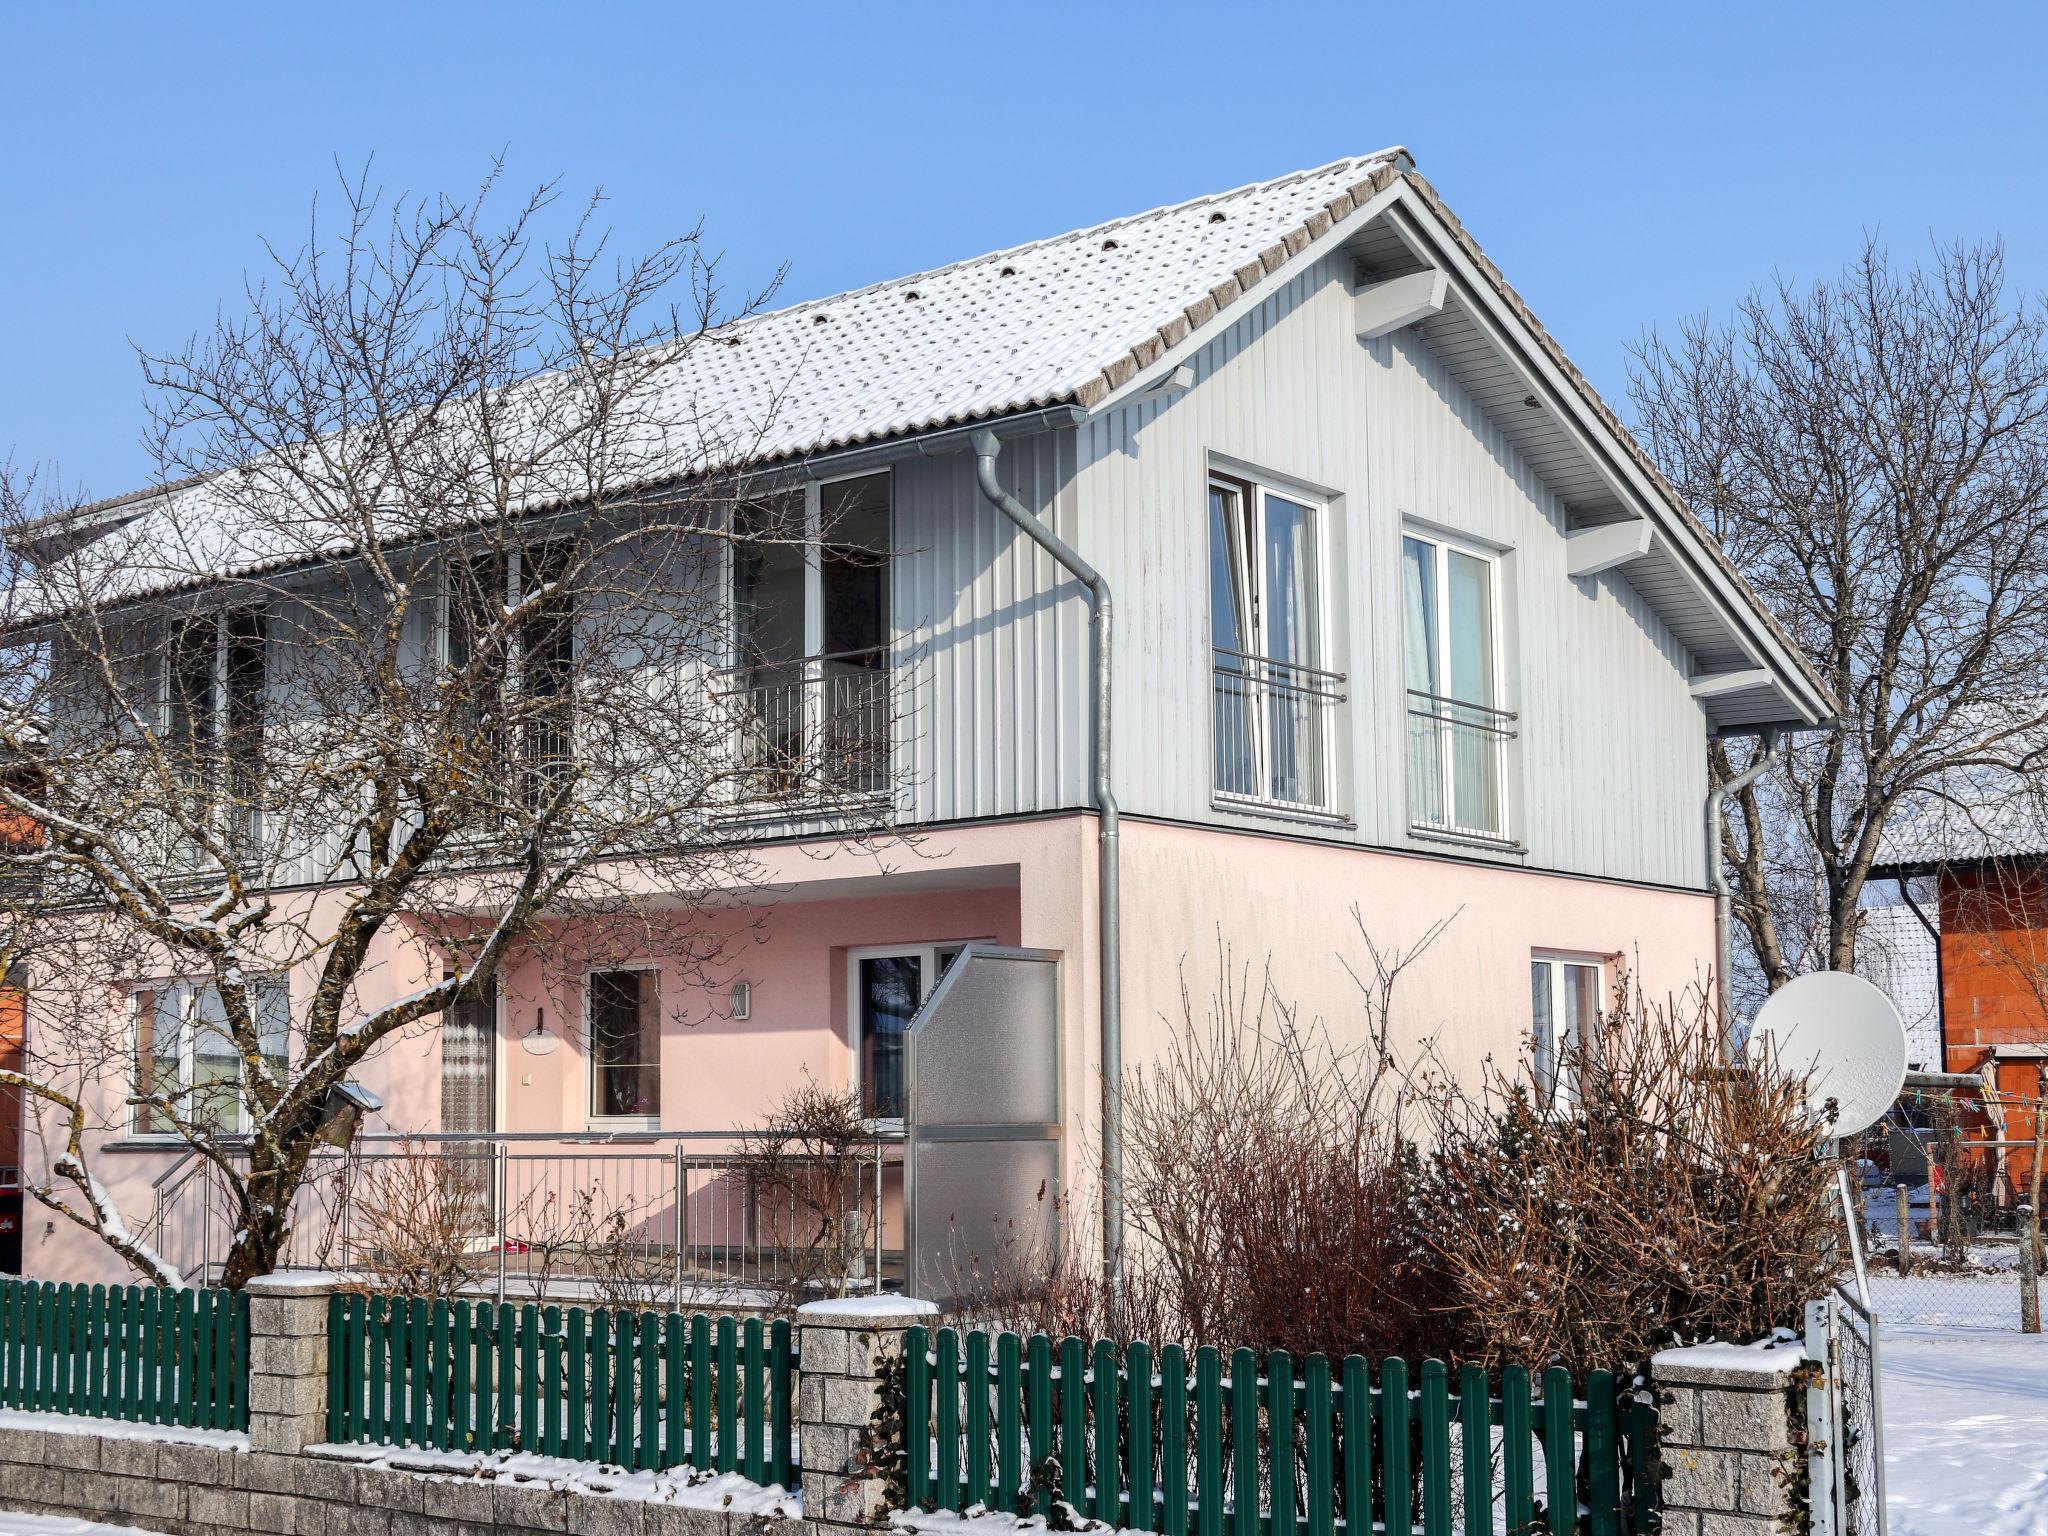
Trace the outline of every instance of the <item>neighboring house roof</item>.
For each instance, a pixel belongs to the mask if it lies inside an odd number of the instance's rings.
[[[2002,762],[1973,761],[1940,774],[1923,791],[1894,810],[1881,837],[1874,869],[1883,874],[2048,855],[2048,731],[2033,723],[2048,714],[2048,698],[2029,698],[1959,710],[1950,725],[1951,751],[1961,753],[1975,743],[1984,743],[1983,757],[1997,756]]]
[[[1705,577],[1780,674],[1794,679],[1799,713],[1815,719],[1832,707],[1824,684],[1707,531],[1399,147],[1393,147],[735,322],[688,345],[657,379],[656,415],[673,424],[678,473],[703,465],[706,442],[735,447],[734,465],[763,465],[1058,405],[1086,412],[1112,403],[1144,372],[1202,340],[1246,300],[1326,242],[1353,234],[1361,212],[1398,192],[1443,229],[1478,278],[1563,380],[1575,406],[1648,487],[1652,513],[1713,576]],[[78,524],[133,530],[132,548],[147,551],[149,524],[170,501],[177,503],[176,565],[226,574],[275,566],[284,556],[204,516],[205,485],[185,482],[96,504],[41,537],[46,558],[76,545]],[[138,593],[178,584],[137,571],[130,583]]]

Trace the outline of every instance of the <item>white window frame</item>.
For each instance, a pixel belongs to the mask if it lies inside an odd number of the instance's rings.
[[[141,1089],[138,1075],[141,1027],[141,998],[145,993],[158,995],[173,988],[181,989],[184,1001],[178,1016],[178,1093],[181,1100],[194,1088],[198,1052],[195,1004],[202,991],[213,983],[205,979],[175,976],[131,982],[127,989],[127,1058],[124,1074],[132,1092]],[[181,1143],[185,1138],[174,1129],[146,1130],[138,1125],[143,1105],[128,1104],[124,1130],[127,1136],[139,1140]],[[287,1027],[284,1055],[288,1074],[291,1056],[289,973],[269,971],[249,978],[255,988],[280,979],[285,985]],[[217,1133],[231,1138],[251,1135],[252,1119],[248,1102],[238,1089],[236,1124]]]
[[[805,714],[804,732],[808,740],[823,706],[825,607],[823,576],[824,533],[822,525],[823,491],[830,486],[882,477],[887,485],[888,516],[883,559],[889,563],[881,647],[893,671],[896,646],[893,610],[898,501],[893,466],[885,465],[765,488],[754,500],[770,501],[780,496],[801,495],[803,531],[803,586],[801,699]],[[721,540],[720,569],[723,657],[719,672],[734,673],[746,665],[740,651],[734,540]]]
[[[971,943],[994,941],[984,938],[960,938],[917,943],[870,945],[847,949],[845,1041],[849,1049],[848,1088],[858,1106],[864,1109],[861,1055],[861,961],[872,959],[917,958],[920,964],[919,1007],[930,998],[942,974],[938,958],[942,953],[954,957]],[[879,1132],[902,1132],[905,1121],[899,1117],[863,1117],[864,1123]]]
[[[592,977],[617,972],[651,972],[656,974],[657,1046],[661,1058],[666,1056],[666,1033],[659,1026],[662,1003],[659,976],[663,966],[658,959],[646,958],[605,964],[585,971],[581,983],[582,1044],[585,1067],[583,1090],[583,1105],[586,1127],[591,1130],[614,1131],[624,1129],[659,1130],[661,1123],[661,1112],[651,1115],[599,1115],[592,1111],[598,1101],[596,1089],[597,1078],[592,1025]],[[658,1058],[655,1064],[663,1080],[667,1077],[665,1059]],[[666,1107],[667,1097],[663,1092],[662,1102]],[[500,1008],[504,1005],[501,989]]]
[[[1494,696],[1487,701],[1457,699],[1454,694],[1440,693],[1435,698],[1495,712],[1506,733],[1497,750],[1494,817],[1498,831],[1488,832],[1457,825],[1455,815],[1455,754],[1440,753],[1439,802],[1452,812],[1448,824],[1425,820],[1410,812],[1410,830],[1430,836],[1484,844],[1512,844],[1516,836],[1513,823],[1514,796],[1510,780],[1511,755],[1504,747],[1518,734],[1508,724],[1517,718],[1507,704],[1505,583],[1503,574],[1506,550],[1470,538],[1404,519],[1398,532],[1403,543],[1411,539],[1433,547],[1436,626],[1434,659],[1440,688],[1449,688],[1451,669],[1449,554],[1453,552],[1482,561],[1488,570],[1490,671]],[[1397,646],[1401,660],[1404,703],[1411,712],[1415,705],[1413,685],[1406,675],[1405,629],[1407,592],[1404,575],[1398,584],[1403,608]]]
[[[1329,674],[1333,692],[1342,684],[1332,664],[1337,649],[1331,598],[1333,556],[1329,499],[1291,483],[1225,467],[1211,467],[1204,484],[1204,524],[1213,540],[1207,501],[1217,490],[1225,491],[1251,510],[1251,524],[1245,544],[1235,552],[1233,575],[1251,606],[1248,625],[1256,650],[1239,653],[1258,663],[1275,659],[1265,655],[1265,599],[1263,565],[1269,499],[1276,497],[1308,511],[1314,552],[1315,620],[1310,633],[1310,655],[1305,661],[1287,664],[1312,673]],[[1291,813],[1338,817],[1339,733],[1333,721],[1324,734],[1323,793],[1320,802],[1281,799],[1265,793],[1247,794],[1225,789],[1216,783],[1218,755],[1216,709],[1211,701],[1209,770],[1212,802],[1225,808],[1279,810]],[[1254,767],[1265,789],[1271,769],[1266,710],[1248,706],[1245,710]],[[1212,674],[1217,650],[1213,582],[1208,582],[1211,608],[1207,632]],[[1340,693],[1330,701],[1332,708],[1342,701]]]
[[[1595,974],[1595,1017],[1601,1017],[1610,996],[1613,956],[1583,951],[1540,949],[1530,951],[1530,969],[1541,963],[1549,967],[1550,1034],[1548,1040],[1538,1040],[1536,1019],[1530,1018],[1532,1086],[1539,1103],[1555,1107],[1567,1107],[1577,1102],[1577,1084],[1563,1072],[1562,1054],[1566,1039],[1567,968],[1591,969]],[[1553,1081],[1547,1086],[1541,1081],[1540,1068],[1546,1049],[1553,1068]],[[1531,995],[1533,1015],[1533,975]]]

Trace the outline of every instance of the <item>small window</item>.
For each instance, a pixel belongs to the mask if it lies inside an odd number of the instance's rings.
[[[1575,1103],[1577,1084],[1571,1080],[1565,1064],[1577,1047],[1590,1043],[1598,1029],[1605,965],[1597,958],[1539,954],[1531,960],[1532,1045],[1534,1085],[1540,1103]]]
[[[588,978],[587,997],[591,1083],[590,1116],[595,1119],[631,1118],[652,1121],[660,1116],[660,1040],[657,973],[647,968],[595,972]]]
[[[1402,587],[1403,647],[1409,718],[1411,822],[1418,827],[1495,840],[1506,840],[1506,744],[1514,737],[1513,715],[1499,706],[1499,560],[1493,553],[1411,531],[1403,536]]]
[[[1334,711],[1341,679],[1327,667],[1328,645],[1323,604],[1325,509],[1303,498],[1219,475],[1209,484],[1213,761],[1217,798],[1334,813]]]
[[[229,1029],[220,996],[211,982],[178,981],[138,988],[132,995],[133,1081],[137,1095],[158,1101],[134,1105],[130,1129],[137,1135],[175,1135],[177,1118],[214,1132],[241,1133],[251,1129],[248,1108],[241,1091],[243,1066],[240,1050]],[[256,980],[254,1004],[260,1057],[280,1079],[286,1066],[289,1019],[288,987],[283,976]]]

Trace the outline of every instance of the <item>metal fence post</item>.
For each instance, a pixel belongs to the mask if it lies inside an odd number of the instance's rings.
[[[684,1221],[687,1201],[686,1169],[683,1145],[679,1140],[673,1147],[673,1167],[675,1208],[674,1223],[674,1301],[677,1309],[681,1308],[685,1277]]]
[[[2023,1201],[2016,1208],[2020,1258],[2020,1326],[2023,1333],[2038,1334],[2042,1331],[2039,1295],[2038,1256],[2035,1248],[2032,1207]]]
[[[498,1257],[496,1299],[501,1307],[506,1299],[507,1255],[508,1244],[506,1210],[508,1191],[508,1147],[502,1141],[495,1148],[497,1251]]]
[[[874,1261],[872,1273],[872,1291],[877,1294],[882,1293],[882,1256],[883,1250],[884,1198],[883,1144],[879,1136],[875,1142],[874,1175]]]

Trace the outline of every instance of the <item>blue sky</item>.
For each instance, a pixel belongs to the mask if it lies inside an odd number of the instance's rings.
[[[702,220],[736,290],[790,264],[784,299],[827,293],[1395,142],[1403,143],[1597,385],[1619,400],[1630,339],[1704,309],[1721,309],[1774,269],[1806,278],[1835,270],[1869,227],[1916,255],[1930,237],[2005,237],[2014,279],[2032,292],[2048,286],[2047,142],[2037,72],[2048,51],[2048,8],[1998,5],[1403,5],[857,5],[349,4],[341,5],[17,5],[0,10],[0,57],[10,61],[0,114],[0,457],[59,466],[65,482],[99,495],[133,488],[149,475],[134,343],[167,348],[207,323],[261,259],[261,239],[295,243],[316,193],[333,196],[337,160],[395,191],[469,190],[501,148],[515,185],[558,176],[570,191],[605,190],[616,239],[638,250]]]

